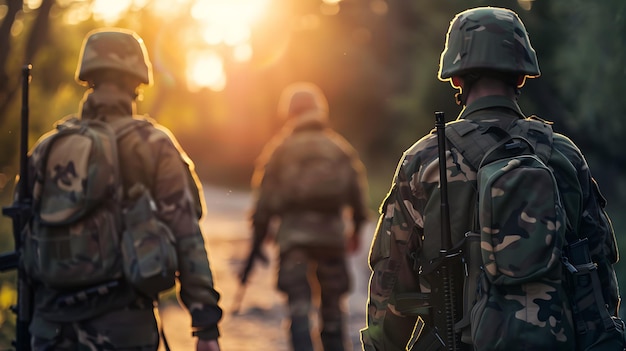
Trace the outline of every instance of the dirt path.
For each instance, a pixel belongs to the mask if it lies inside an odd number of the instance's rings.
[[[250,232],[247,216],[251,203],[250,193],[205,186],[204,191],[207,204],[207,213],[202,223],[209,257],[217,289],[221,294],[221,306],[224,311],[224,317],[220,325],[221,335],[220,344],[223,351],[246,351],[250,350],[289,351],[288,335],[284,318],[286,313],[283,296],[275,289],[276,262],[273,258],[268,266],[257,265],[252,272],[245,291],[239,314],[233,316],[232,312],[238,288],[237,274],[248,252]],[[346,309],[348,313],[347,329],[354,350],[360,350],[359,329],[363,327],[365,322],[365,307],[369,274],[366,263],[367,253],[374,225],[370,223],[365,229],[360,252],[351,257],[349,261],[353,279],[353,289],[346,302]],[[186,311],[176,304],[169,303],[161,307],[161,315],[166,335],[172,351],[193,350],[195,346],[190,335],[190,320]],[[272,256],[276,248],[269,247],[268,253]]]

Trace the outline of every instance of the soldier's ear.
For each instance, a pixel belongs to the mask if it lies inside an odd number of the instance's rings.
[[[461,77],[457,76],[453,76],[452,78],[451,76],[451,83],[453,87],[457,89],[461,89],[462,88],[463,80]]]

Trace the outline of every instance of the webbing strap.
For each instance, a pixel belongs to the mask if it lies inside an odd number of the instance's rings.
[[[495,146],[500,140],[497,133],[491,132],[491,127],[487,127],[478,122],[467,120],[459,120],[447,124],[446,137],[476,171],[477,170],[485,154]],[[546,164],[551,156],[553,139],[553,132],[551,126],[546,123],[533,118],[518,119],[508,130],[504,131],[514,137],[519,136],[529,141],[536,155]]]
[[[530,141],[535,153],[546,165],[552,153],[553,135],[553,131],[551,125],[542,121],[538,120],[532,116],[528,118],[517,120],[510,130],[512,135],[520,135]]]
[[[597,268],[595,264],[589,264],[590,269],[588,273],[591,277],[592,283],[595,302],[596,302],[598,311],[602,320],[603,328],[607,331],[614,329],[615,325],[612,319],[604,302],[605,301],[602,292],[602,286],[598,274]]]
[[[479,126],[478,124],[467,120],[459,120],[447,124],[446,137],[452,144],[463,156],[469,163],[474,170],[477,170],[484,153],[491,147],[489,144],[496,141],[489,140],[492,138],[470,137],[467,135],[473,135],[479,132],[478,130]]]
[[[137,128],[151,124],[150,122],[144,119],[138,119],[131,117],[121,117],[108,122],[114,130],[117,140],[119,140],[131,131]]]

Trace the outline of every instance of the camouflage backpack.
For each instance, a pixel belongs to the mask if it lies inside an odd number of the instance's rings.
[[[287,138],[283,146],[283,152],[280,161],[279,181],[281,185],[281,195],[285,206],[293,205],[310,209],[336,209],[343,205],[348,199],[348,193],[353,171],[351,167],[351,162],[347,154],[324,133],[319,131],[302,131],[293,134]]]
[[[23,264],[29,276],[50,288],[69,292],[94,291],[93,287],[100,286],[124,278],[140,291],[151,296],[163,289],[173,286],[177,262],[174,249],[172,234],[166,226],[159,223],[145,195],[140,190],[130,202],[124,197],[119,165],[117,141],[137,127],[139,123],[149,123],[131,118],[120,118],[110,123],[94,120],[84,120],[69,118],[57,124],[57,128],[31,154],[32,163],[36,166],[33,193],[33,216],[24,230]],[[160,280],[155,286],[150,278]]]
[[[579,212],[566,213],[566,206],[554,174],[547,164],[552,155],[552,127],[548,124],[533,118],[526,118],[515,123],[507,130],[467,120],[462,120],[448,124],[445,135],[477,171],[477,200],[474,229],[466,234],[464,254],[467,270],[463,298],[463,319],[455,325],[462,333],[462,341],[473,345],[475,350],[531,349],[536,350],[624,350],[623,321],[610,316],[604,304],[597,272],[589,256],[586,238],[578,235],[571,223]]]

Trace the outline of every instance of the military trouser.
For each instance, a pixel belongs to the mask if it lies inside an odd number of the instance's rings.
[[[30,331],[32,336],[31,347],[32,351],[47,351],[51,350],[60,351],[107,351],[111,350],[122,351],[152,351],[157,350],[159,343],[159,335],[156,320],[152,309],[131,309],[127,308],[113,311],[89,320],[65,323],[48,321],[36,316],[31,324]]]
[[[319,285],[319,291],[315,290],[315,295],[320,294],[320,324],[322,345],[325,351],[342,351],[346,349],[343,324],[344,312],[341,304],[343,295],[349,291],[350,285],[344,250],[332,248],[294,248],[281,255],[278,279],[278,288],[287,294],[291,321],[290,330],[292,346],[294,350],[301,351],[313,350],[311,336],[309,315],[312,309],[313,291],[309,279],[316,279],[318,284],[313,284],[314,288]]]

